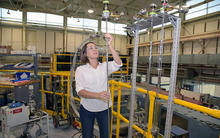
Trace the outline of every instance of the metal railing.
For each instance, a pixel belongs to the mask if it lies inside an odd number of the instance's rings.
[[[128,120],[120,114],[121,93],[121,88],[123,87],[132,89],[131,88],[131,85],[125,83],[119,82],[117,82],[113,80],[112,79],[109,83],[111,84],[110,91],[111,89],[112,97],[113,97],[114,97],[115,87],[119,88],[118,89],[118,99],[117,104],[118,102],[117,108],[117,112],[116,112],[112,110],[112,114],[116,116],[117,120],[116,134],[116,138],[119,138],[120,122],[120,120],[124,121],[125,123],[129,124],[129,120]],[[151,130],[153,121],[154,104],[156,93],[157,92],[151,91],[147,92],[147,90],[141,88],[137,88],[137,92],[143,93],[145,94],[149,94],[150,101],[149,110],[148,121],[147,132],[142,129],[136,125],[133,125],[133,128],[137,131],[144,135],[147,138],[152,138]],[[174,103],[185,107],[190,108],[197,111],[205,113],[213,117],[220,119],[220,110],[207,108],[207,107],[202,106],[188,102],[178,99],[174,98]],[[168,100],[168,96],[160,94],[158,94],[158,98],[166,100]],[[113,105],[112,108],[113,110]]]
[[[112,136],[113,116],[117,117],[116,118],[116,138],[119,138],[120,128],[120,121],[127,123],[125,124],[129,124],[129,120],[127,119],[120,113],[121,105],[122,88],[127,88],[131,89],[132,86],[126,83],[125,83],[112,80],[109,81],[111,94],[112,103],[115,103],[114,102],[114,96],[117,90],[117,111],[113,111],[114,105],[115,104],[112,104],[111,111],[112,109],[111,124],[111,138]],[[51,77],[54,76],[60,76],[60,80],[61,86],[64,86],[64,81],[66,82],[65,83],[69,84],[70,73],[56,73],[42,72],[41,75],[41,83],[42,103],[42,109],[47,112],[51,115],[53,113],[49,110],[45,109],[44,96],[45,93],[58,95],[62,97],[62,107],[66,107],[68,112],[69,110],[69,92],[68,94],[69,85],[65,85],[67,90],[68,91],[64,92],[64,89],[59,92],[54,92],[51,90],[49,91],[44,89],[44,75],[49,75],[51,82]],[[152,128],[153,122],[154,104],[156,95],[156,91],[151,91],[147,92],[147,90],[141,88],[137,88],[137,92],[139,92],[145,94],[149,94],[150,103],[149,108],[148,122],[147,131],[145,131],[138,126],[134,124],[133,123],[133,128],[138,132],[142,134],[144,137],[148,138],[152,138],[151,130]],[[198,105],[178,99],[174,98],[174,103],[201,112],[205,113],[213,117],[220,119],[220,110],[214,109],[212,109]],[[166,100],[168,100],[168,96],[160,94],[158,94],[158,98]],[[66,117],[66,113],[64,112],[64,108],[62,108],[61,113],[62,117]],[[67,101],[66,104],[68,105],[64,105],[64,99],[66,97]],[[81,100],[75,97],[71,97],[75,100],[79,101]]]

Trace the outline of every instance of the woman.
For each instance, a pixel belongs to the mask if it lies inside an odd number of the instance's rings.
[[[98,63],[99,52],[97,48],[95,43],[91,42],[87,42],[83,47],[81,51],[81,61],[87,64],[80,66],[76,69],[75,77],[76,85],[76,90],[78,94],[81,98],[80,107],[80,119],[82,126],[82,134],[83,138],[92,138],[93,136],[94,121],[96,117],[98,123],[100,135],[101,138],[108,138],[108,108],[111,113],[110,107],[112,106],[110,93],[107,89],[107,83],[106,66],[107,66],[106,62],[102,63]],[[108,62],[108,75],[118,70],[122,66],[122,62],[119,56],[112,46],[112,36],[106,33],[105,37],[108,42],[109,48],[112,54],[114,61]],[[108,107],[108,102],[110,103]]]

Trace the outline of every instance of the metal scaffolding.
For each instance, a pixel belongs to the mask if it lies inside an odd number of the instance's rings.
[[[165,133],[165,138],[169,138],[170,137],[170,133],[172,121],[173,111],[172,107],[173,103],[173,100],[175,92],[176,81],[178,62],[179,47],[179,43],[181,24],[181,20],[180,18],[173,15],[166,14],[168,13],[166,12],[161,12],[153,16],[151,16],[147,19],[142,19],[127,27],[131,34],[133,34],[135,39],[134,50],[133,58],[132,79],[132,87],[131,98],[130,113],[129,118],[130,124],[129,122],[128,137],[131,138],[132,136],[133,117],[134,115],[134,106],[136,90],[136,77],[137,67],[138,47],[139,36],[138,34],[139,30],[147,29],[152,27],[153,23],[153,27],[161,24],[170,22],[172,25],[174,29],[174,33],[172,55],[171,71],[170,76],[170,85],[168,102],[168,106],[166,118]],[[151,38],[150,43],[152,43],[152,39]],[[162,45],[164,44],[159,44]]]

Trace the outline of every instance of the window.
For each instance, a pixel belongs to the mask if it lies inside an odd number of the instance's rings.
[[[56,15],[52,14],[41,13],[35,12],[27,12],[27,22],[36,23],[46,24],[55,25],[63,26],[63,16]]]
[[[63,26],[63,16],[51,14],[46,14],[46,24],[55,25]]]
[[[189,9],[189,11],[186,15],[186,20],[190,19],[204,15],[206,15],[207,5],[208,4],[202,4],[202,5],[195,7],[191,9]]]
[[[186,6],[188,7],[192,5],[194,5],[198,3],[205,1],[203,0],[191,0],[186,2]]]
[[[208,3],[208,14],[220,11],[220,1],[219,0],[215,0]]]
[[[73,27],[82,28],[83,26],[83,19],[81,18],[74,18],[68,17],[67,20],[67,26],[69,27]]]
[[[123,28],[127,26],[125,24],[121,24],[108,22],[107,21],[108,33],[117,34],[126,35],[126,34],[125,30],[127,29]],[[105,33],[106,31],[106,23],[107,22],[103,21],[101,23],[101,31]]]
[[[76,18],[68,17],[67,20],[67,26],[69,27],[84,28],[92,29],[96,31],[97,33],[98,29],[98,20],[80,18]]]
[[[31,12],[27,12],[27,22],[38,23],[40,23],[45,24],[46,22],[46,14],[44,13]]]
[[[108,22],[107,23],[107,29],[108,33],[110,33],[114,34],[115,33],[115,29],[114,31],[115,27],[114,23]],[[103,21],[101,23],[101,30],[104,34],[106,31],[106,23],[107,22]]]
[[[11,10],[3,8],[0,8],[1,15],[0,13],[1,17],[0,18],[3,20],[17,21],[22,22],[22,12],[18,11]]]
[[[191,9],[189,9],[189,11],[186,15],[186,20],[189,19],[190,19],[204,15],[209,14],[211,13],[220,11],[219,9],[220,7],[220,2],[219,0],[215,0],[210,2],[209,2],[205,4],[203,4],[199,6],[195,7]],[[191,0],[193,1],[189,1],[186,3],[187,7],[191,6],[198,3],[205,1],[203,0]]]
[[[97,33],[98,29],[98,20],[88,19],[85,18],[83,21],[83,27],[85,28],[94,29]]]
[[[115,34],[116,34],[126,35],[126,31],[125,33],[126,29],[124,27],[128,26],[124,24],[115,24]]]

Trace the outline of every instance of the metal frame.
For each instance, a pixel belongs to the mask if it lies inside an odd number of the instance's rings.
[[[113,110],[112,111],[112,113],[115,117],[116,115],[117,123],[116,134],[116,138],[119,138],[120,124],[120,120],[128,124],[130,123],[130,120],[127,120],[120,112],[121,105],[120,104],[121,98],[120,98],[122,93],[121,92],[122,89],[125,88],[131,89],[132,87],[131,85],[124,83],[112,80],[108,83],[111,85],[110,89],[112,94],[112,98],[116,92],[118,95],[117,108],[117,112]],[[142,134],[144,137],[148,138],[152,138],[151,130],[153,125],[153,113],[155,109],[154,107],[154,103],[156,95],[156,92],[154,91],[148,91],[144,89],[140,88],[137,88],[137,92],[145,94],[148,94],[150,98],[149,115],[147,130],[147,131],[144,130],[138,126],[134,124],[133,125],[132,127],[138,132]],[[173,100],[175,104],[177,104],[191,109],[200,112],[202,112],[218,119],[220,119],[220,110],[212,109],[202,106],[192,103],[182,100],[175,98]],[[159,99],[168,100],[168,96],[162,94],[158,94],[158,97]],[[114,104],[112,105],[112,110],[113,108]],[[111,99],[114,100],[114,99],[115,98]],[[114,101],[112,102],[114,103]]]
[[[178,62],[179,47],[179,43],[181,24],[181,19],[175,16],[167,14],[165,11],[164,13],[160,13],[155,16],[150,17],[147,19],[140,20],[131,25],[127,27],[135,36],[134,55],[132,72],[133,76],[132,81],[132,89],[130,110],[131,110],[129,117],[130,122],[129,124],[129,128],[128,137],[131,138],[132,136],[133,117],[134,113],[134,107],[132,103],[134,103],[135,98],[136,86],[136,80],[137,64],[138,44],[138,31],[143,29],[147,29],[151,27],[151,22],[153,19],[153,26],[159,25],[163,23],[171,22],[174,28],[173,50],[171,67],[171,71],[170,78],[171,78],[168,102],[168,107],[165,130],[165,138],[168,138],[170,135],[170,131],[172,120],[172,113],[173,115],[172,109],[173,99],[175,91],[176,77]]]

